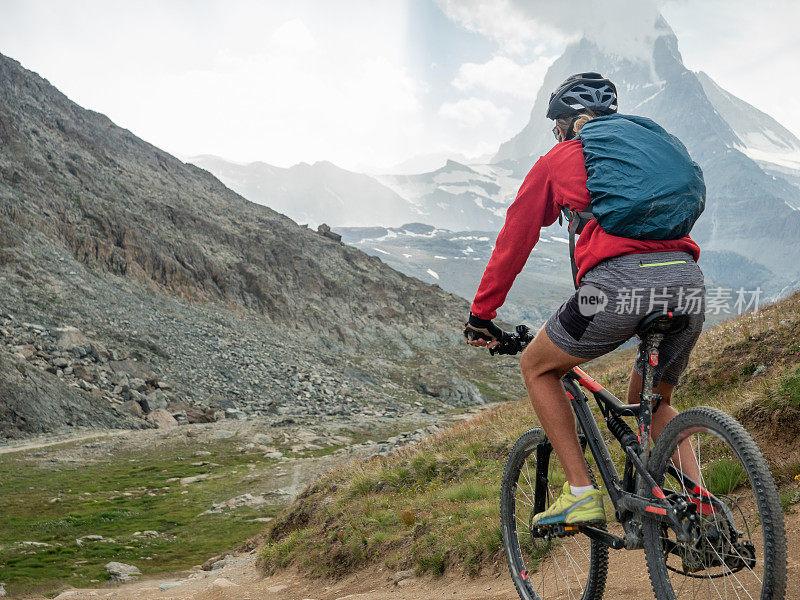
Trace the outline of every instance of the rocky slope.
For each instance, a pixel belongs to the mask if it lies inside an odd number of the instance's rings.
[[[99,423],[92,412],[105,414],[103,425],[146,424],[139,415],[164,409],[154,420],[169,424],[173,418],[217,418],[228,409],[277,415],[281,418],[406,410],[410,406],[443,403],[422,391],[425,377],[437,377],[454,391],[446,397],[456,404],[483,402],[483,395],[461,375],[457,327],[467,307],[464,301],[393,270],[377,259],[323,237],[268,209],[241,198],[205,171],[174,158],[119,127],[104,116],[77,106],[43,79],[0,54],[0,295],[4,308],[0,379],[22,378],[5,403],[0,435],[17,436],[67,425]],[[82,349],[58,348],[65,327],[76,327],[87,339]],[[71,416],[48,399],[60,395],[81,415]],[[430,376],[419,369],[432,363],[441,367]],[[42,407],[23,415],[22,405]],[[24,402],[25,393],[34,395],[38,402]]]

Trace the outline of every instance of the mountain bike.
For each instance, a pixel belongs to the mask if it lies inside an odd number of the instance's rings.
[[[673,312],[648,314],[636,328],[644,358],[643,388],[638,404],[625,404],[579,368],[574,368],[561,378],[576,417],[578,432],[593,482],[606,494],[607,515],[611,504],[615,518],[600,526],[535,526],[531,517],[547,508],[559,493],[565,481],[564,472],[542,428],[530,429],[515,442],[506,461],[501,490],[501,522],[503,545],[513,580],[521,600],[600,600],[607,580],[609,550],[644,550],[653,592],[658,600],[697,598],[783,600],[786,586],[787,554],[783,515],[776,486],[762,453],[742,425],[725,412],[709,407],[693,407],[679,414],[666,426],[651,449],[650,430],[652,416],[662,400],[652,386],[660,342],[688,326],[688,315]],[[524,349],[533,337],[527,327],[521,326],[491,353],[514,354]],[[590,391],[610,433],[608,446],[582,388]],[[625,418],[636,419],[636,434]]]

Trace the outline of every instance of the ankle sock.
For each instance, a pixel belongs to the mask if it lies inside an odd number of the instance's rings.
[[[595,488],[591,485],[587,486],[574,486],[570,484],[570,489],[571,495],[577,498],[581,497],[585,493]]]

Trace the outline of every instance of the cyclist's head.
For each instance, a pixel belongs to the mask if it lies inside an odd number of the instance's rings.
[[[588,120],[595,117],[615,113],[617,109],[617,91],[613,83],[598,73],[590,72],[576,74],[569,77],[551,94],[546,117],[555,120],[557,124],[554,132],[559,141],[572,138]]]

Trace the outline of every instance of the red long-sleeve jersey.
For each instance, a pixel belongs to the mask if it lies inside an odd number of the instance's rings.
[[[481,318],[492,319],[496,317],[497,309],[502,306],[515,279],[524,266],[540,235],[540,229],[555,222],[562,206],[577,211],[586,210],[590,201],[584,157],[580,140],[576,139],[556,144],[548,153],[537,161],[525,178],[514,201],[507,210],[505,223],[498,236],[494,250],[484,273],[471,308],[472,313]],[[578,269],[578,281],[590,269],[605,259],[628,254],[670,251],[684,251],[693,255],[697,261],[700,253],[699,246],[688,236],[675,240],[636,240],[611,235],[602,230],[595,220],[591,220],[584,228],[576,244],[575,259]]]

